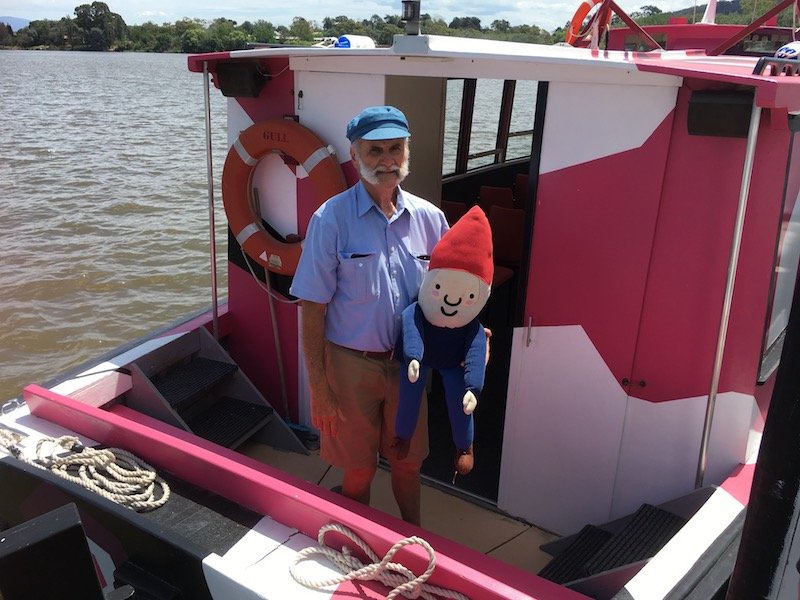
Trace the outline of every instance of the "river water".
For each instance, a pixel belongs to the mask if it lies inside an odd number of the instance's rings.
[[[0,402],[18,395],[27,383],[44,383],[58,374],[211,304],[211,284],[203,76],[187,71],[187,55],[167,54],[26,51],[0,51],[0,276]],[[212,88],[211,98],[218,288],[225,294],[227,226],[220,194],[220,178],[227,149],[226,99]],[[481,88],[474,126],[472,151],[494,147],[502,81]],[[521,108],[512,115],[512,131],[531,128],[536,87],[530,81],[517,85]],[[530,148],[530,137],[513,139],[509,157],[526,155]],[[448,106],[448,117],[457,125],[460,105]],[[454,154],[456,125],[444,140]],[[460,84],[452,80],[448,96],[460,98]],[[445,169],[452,168],[454,157],[445,158]]]
[[[0,402],[19,394],[26,383],[43,383],[60,372],[210,304],[211,291],[203,77],[186,69],[186,55],[164,54],[0,51],[0,302]],[[218,264],[224,265],[226,228],[218,181],[226,151],[225,97],[212,91],[212,142],[216,183]],[[220,290],[225,290],[225,268],[218,268]]]

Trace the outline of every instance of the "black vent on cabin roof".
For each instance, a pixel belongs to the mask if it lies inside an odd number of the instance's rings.
[[[747,137],[754,96],[753,91],[722,91],[702,90],[693,92],[689,104],[687,124],[689,134],[710,136],[743,138]]]
[[[227,97],[258,97],[265,83],[270,79],[270,75],[263,70],[258,62],[254,61],[217,62],[216,69],[216,82],[223,95]]]

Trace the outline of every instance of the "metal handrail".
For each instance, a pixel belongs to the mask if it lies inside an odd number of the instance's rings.
[[[761,109],[754,101],[752,106],[740,192],[730,252],[725,292],[721,313],[717,343],[701,441],[695,485],[696,489],[702,487],[707,465],[708,448],[725,346],[729,322],[735,280],[739,257],[745,216],[754,161],[755,150],[761,113]]]
[[[210,245],[212,311],[212,333],[215,340],[219,340],[218,292],[215,226],[215,211],[211,131],[210,86],[210,80],[207,60],[203,64],[206,142],[207,164],[208,203],[209,215]]]

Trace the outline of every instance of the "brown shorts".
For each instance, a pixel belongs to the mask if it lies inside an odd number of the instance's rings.
[[[321,436],[321,457],[332,465],[346,469],[376,466],[379,454],[394,462],[394,454],[389,447],[395,436],[394,426],[399,396],[400,363],[394,359],[366,358],[351,350],[326,341],[325,350],[325,362],[326,376],[344,417],[335,436]],[[427,398],[423,396],[418,424],[412,437],[410,451],[404,462],[421,463],[428,455]]]

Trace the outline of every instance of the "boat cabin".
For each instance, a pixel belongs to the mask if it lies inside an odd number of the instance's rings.
[[[412,170],[403,187],[441,206],[453,221],[471,204],[481,205],[492,223],[498,268],[484,323],[493,330],[489,380],[476,416],[476,470],[455,485],[513,515],[560,534],[629,513],[643,502],[658,503],[723,480],[757,448],[776,346],[780,344],[797,270],[798,248],[792,233],[799,182],[793,146],[800,90],[794,77],[753,74],[754,61],[722,56],[711,63],[692,53],[642,58],[628,54],[406,34],[382,49],[262,49],[189,57],[190,70],[205,73],[228,99],[228,134],[231,147],[253,124],[290,118],[314,133],[335,155],[349,186],[356,181],[344,125],[366,105],[394,104],[408,116],[412,132]],[[228,346],[232,355],[265,396],[285,387],[291,418],[308,424],[308,398],[298,331],[299,309],[287,292],[291,274],[272,273],[240,250],[235,230],[228,245]],[[278,238],[303,237],[308,217],[324,199],[301,164],[271,152],[253,167],[251,184],[264,224]],[[425,473],[449,486],[449,460],[447,423],[431,421],[432,455]],[[271,302],[267,288],[282,298]]]

